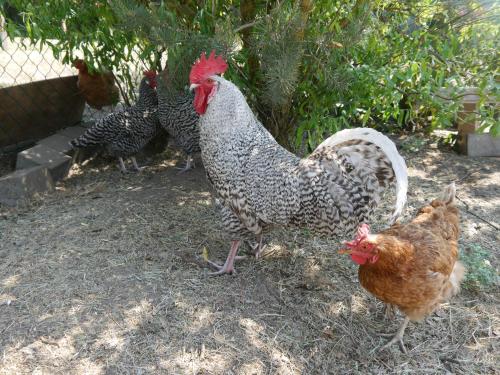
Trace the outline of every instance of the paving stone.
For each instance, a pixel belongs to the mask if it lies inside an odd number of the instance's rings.
[[[25,204],[35,193],[42,193],[54,190],[54,185],[53,180],[49,171],[46,167],[40,166],[18,170],[0,178],[0,203],[9,206],[16,206]]]
[[[18,152],[16,165],[16,169],[22,169],[37,166],[43,166],[47,167],[54,181],[58,181],[65,178],[71,166],[72,161],[72,157],[69,156],[44,145],[40,144],[19,153]]]
[[[80,136],[81,135],[86,131],[86,128],[81,126],[73,126],[61,130],[56,134],[60,135],[73,139]]]
[[[500,156],[500,137],[494,137],[489,134],[468,134],[467,143],[467,156]]]
[[[72,154],[74,150],[69,143],[71,139],[65,135],[55,134],[47,138],[43,139],[38,142],[39,145],[43,145],[60,152],[66,154]]]

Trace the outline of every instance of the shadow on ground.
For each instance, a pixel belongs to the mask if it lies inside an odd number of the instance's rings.
[[[103,374],[275,374],[372,373],[493,373],[497,371],[499,322],[497,290],[476,294],[464,292],[421,324],[411,324],[405,337],[409,352],[406,356],[395,347],[383,352],[372,351],[386,341],[375,333],[395,331],[402,317],[384,323],[381,304],[362,290],[357,283],[356,269],[349,260],[337,254],[339,242],[314,237],[304,232],[278,230],[271,235],[265,257],[261,260],[247,259],[237,264],[237,276],[211,278],[201,255],[205,247],[211,258],[224,261],[229,244],[221,230],[202,168],[179,176],[173,166],[182,162],[169,155],[149,162],[151,166],[141,174],[121,175],[113,164],[95,160],[73,171],[73,175],[61,184],[55,194],[41,198],[24,211],[2,211],[0,221],[0,373]],[[411,188],[407,218],[451,181],[464,178],[459,184],[459,194],[472,212],[498,225],[499,196],[491,192],[500,182],[500,162],[495,159],[470,159],[426,149],[410,161]],[[478,243],[498,256],[498,232],[476,217],[464,212],[462,244]],[[380,209],[379,225],[391,211],[389,202]]]

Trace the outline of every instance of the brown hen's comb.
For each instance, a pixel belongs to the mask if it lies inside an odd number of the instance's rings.
[[[205,52],[202,53],[200,57],[193,65],[190,74],[189,78],[191,83],[196,83],[201,81],[207,78],[212,75],[221,74],[225,72],[228,66],[225,60],[220,56],[215,56],[215,52],[213,49],[207,60]]]
[[[343,249],[338,252],[340,254],[350,254],[351,250],[352,249],[358,246],[362,240],[363,240],[368,236],[370,232],[370,228],[367,224],[363,223],[358,228],[356,236],[352,241],[344,242],[344,245],[349,249]]]
[[[87,67],[84,61],[85,60],[79,59],[75,59],[72,64],[75,68],[80,69]]]

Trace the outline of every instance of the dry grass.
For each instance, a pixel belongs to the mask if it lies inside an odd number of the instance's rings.
[[[384,323],[381,304],[362,290],[357,283],[356,268],[348,258],[337,255],[338,242],[317,238],[306,233],[280,230],[272,233],[264,260],[248,259],[237,264],[237,276],[211,278],[200,256],[205,246],[213,259],[224,260],[229,246],[219,225],[202,169],[178,176],[170,163],[155,160],[143,174],[122,176],[114,165],[92,161],[61,184],[56,193],[34,201],[31,207],[23,210],[2,210],[0,216],[0,374],[312,374],[335,373],[438,373],[477,374],[498,373],[500,321],[498,310],[498,289],[479,294],[463,293],[421,324],[410,324],[406,337],[407,355],[396,347],[379,353],[373,350],[386,341],[375,334],[395,330],[402,317]],[[419,205],[432,198],[447,183],[473,173],[458,183],[459,195],[474,212],[499,226],[500,213],[500,161],[496,159],[471,159],[426,148],[410,160],[411,188],[407,216],[411,216]],[[492,252],[492,258],[498,259],[498,231],[464,211],[462,244],[479,243]],[[387,205],[380,212],[391,212]]]

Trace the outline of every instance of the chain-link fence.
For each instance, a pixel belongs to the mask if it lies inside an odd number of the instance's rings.
[[[13,39],[8,37],[0,17],[0,153],[11,152],[27,147],[35,141],[57,131],[61,128],[74,125],[82,121],[94,121],[123,106],[119,104],[113,107],[103,107],[101,111],[89,107],[79,93],[76,85],[78,70],[69,64],[65,64],[53,54],[49,46],[31,42],[28,38],[17,37]],[[138,72],[142,71],[139,66],[135,66],[130,70],[139,81],[140,78]]]

